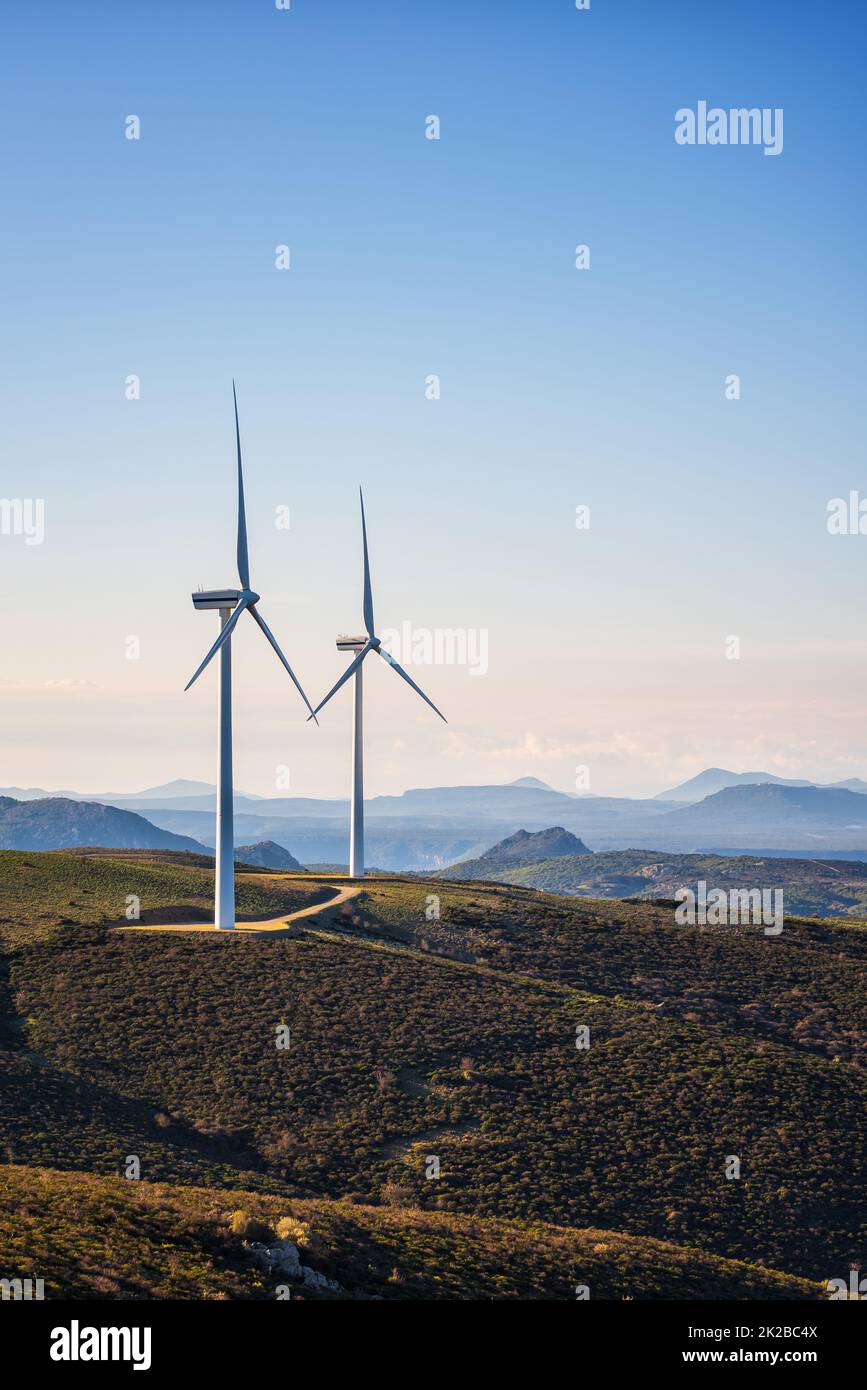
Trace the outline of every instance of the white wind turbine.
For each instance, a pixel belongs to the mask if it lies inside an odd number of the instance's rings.
[[[215,655],[219,652],[217,779],[215,856],[215,928],[230,929],[235,926],[232,742],[231,635],[242,613],[249,611],[276,653],[314,718],[313,711],[299,682],[258,610],[259,594],[251,590],[249,569],[240,437],[235,386],[233,381],[233,396],[236,433],[238,493],[237,562],[241,590],[200,591],[191,595],[196,610],[219,610],[222,631],[184,689],[190,688]]]
[[[375,633],[363,495],[360,488],[364,575],[363,614],[367,636],[338,636],[336,643],[338,650],[356,652],[355,657],[336,683],[311,714],[313,719],[346,681],[354,675],[354,694],[352,772],[352,793],[350,817],[350,858],[349,871],[352,878],[364,878],[363,762],[362,666],[365,658],[374,651],[389,664],[446,723],[445,717],[398,663],[381,645],[381,640]]]

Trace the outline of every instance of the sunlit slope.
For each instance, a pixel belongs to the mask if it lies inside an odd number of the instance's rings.
[[[706,881],[708,888],[754,886],[782,889],[786,913],[799,916],[867,919],[867,864],[844,860],[828,861],[769,856],[670,854],[645,850],[624,850],[546,859],[518,866],[504,866],[502,871],[485,875],[489,878],[550,892],[600,898],[672,899],[678,888]],[[462,879],[467,875],[449,869],[444,876]]]
[[[595,1299],[813,1299],[825,1297],[824,1288],[776,1272],[655,1241],[599,1230],[572,1230],[541,1224],[524,1227],[502,1221],[393,1207],[369,1207],[326,1201],[302,1201],[246,1192],[188,1188],[8,1166],[0,1168],[0,1259],[9,1276],[44,1271],[46,1297],[86,1299],[274,1299],[279,1278],[257,1268],[240,1231],[270,1243],[289,1226],[304,1263],[340,1285],[340,1291],[320,1293],[289,1285],[292,1298],[465,1299],[575,1299],[579,1284]]]
[[[128,910],[138,910],[143,923],[168,919],[167,912],[178,907],[191,919],[213,914],[214,864],[201,856],[120,850],[111,852],[61,851],[48,853],[9,851],[0,852],[0,935],[9,935],[9,930],[18,926],[44,929],[63,924],[92,924],[126,922]],[[246,917],[265,916],[307,905],[316,893],[328,897],[321,882],[311,882],[308,875],[279,874],[243,869],[236,874],[238,916]],[[138,899],[137,909],[130,899]]]
[[[6,1098],[0,1117],[0,1141],[14,1161],[117,1173],[128,1154],[142,1157],[142,1177],[374,1200],[395,1187],[404,1206],[625,1231],[749,1260],[821,1280],[846,1267],[859,1251],[865,1079],[854,1066],[780,1036],[737,1010],[715,1010],[702,1001],[711,960],[697,936],[679,942],[644,905],[588,905],[524,895],[399,880],[371,880],[339,928],[304,927],[290,938],[157,937],[67,926],[29,944],[17,931],[8,956]],[[838,1005],[826,997],[834,978],[814,969],[824,943],[786,946],[763,937],[755,951],[736,936],[713,947],[734,988],[756,988],[768,1010],[803,976],[814,1011]],[[656,1008],[631,977],[655,972],[683,994],[692,967],[699,982],[695,1007]],[[845,945],[852,931],[830,941],[837,971],[855,969]],[[426,1180],[424,1158],[439,1156],[441,1178]],[[741,1159],[741,1181],[724,1177],[730,1155]],[[434,888],[440,897],[440,921],[426,918]],[[578,1026],[590,1028],[590,1048],[575,1048]],[[279,1025],[292,1030],[288,1050],[276,1047]]]

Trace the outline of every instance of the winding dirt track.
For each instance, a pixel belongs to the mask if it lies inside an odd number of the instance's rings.
[[[341,887],[332,899],[271,918],[237,923],[234,929],[235,933],[262,934],[289,931],[293,922],[308,917],[331,915],[335,909],[358,895],[361,891],[361,885],[349,884]],[[213,922],[199,923],[144,924],[130,923],[115,928],[118,932],[142,931],[162,933],[171,932],[218,932]]]

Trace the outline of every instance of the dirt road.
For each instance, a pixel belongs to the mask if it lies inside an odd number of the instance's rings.
[[[237,923],[234,932],[251,934],[277,933],[290,930],[293,922],[303,918],[329,916],[344,903],[357,896],[361,891],[361,884],[348,884],[341,887],[331,899],[271,918]],[[125,924],[114,929],[121,932],[144,931],[161,933],[172,932],[214,932],[218,930],[211,921],[206,923]]]

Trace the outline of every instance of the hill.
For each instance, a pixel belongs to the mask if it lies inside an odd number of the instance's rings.
[[[76,926],[97,927],[127,921],[128,898],[137,898],[142,923],[178,915],[178,920],[206,920],[213,911],[213,857],[149,851],[90,851],[43,853],[0,851],[0,939],[51,940],[58,929]],[[311,903],[313,894],[327,895],[321,885],[302,876],[292,880],[251,869],[237,875],[236,897],[239,920],[266,917]]]
[[[46,1271],[45,1298],[100,1299],[275,1299],[275,1285],[285,1277],[264,1272],[254,1259],[253,1240],[272,1245],[283,1235],[295,1244],[303,1265],[341,1286],[337,1297],[353,1299],[575,1299],[575,1285],[585,1283],[595,1299],[821,1299],[823,1287],[769,1270],[660,1242],[594,1229],[572,1230],[539,1222],[527,1228],[511,1222],[388,1206],[369,1207],[342,1201],[303,1201],[242,1191],[180,1187],[7,1165],[0,1167],[0,1247],[4,1270],[29,1276],[34,1269]],[[295,1282],[291,1298],[335,1298],[335,1292]]]
[[[842,789],[860,793],[867,793],[867,781],[854,777],[829,784],[819,784],[806,779],[783,778],[767,772],[753,772],[739,773],[717,768],[710,768],[674,788],[657,794],[656,800],[683,802],[695,802],[726,788],[750,784],[769,784],[791,787],[823,786],[829,790]]]
[[[510,834],[520,827],[538,829],[557,823],[572,829],[587,822],[593,829],[660,821],[672,808],[665,800],[591,795],[573,795],[558,791],[537,778],[522,778],[507,784],[465,785],[409,789],[398,795],[381,795],[365,801],[366,827],[383,830],[427,829],[433,832],[469,830],[489,840],[491,828]],[[252,828],[278,825],[281,820],[291,819],[294,829],[324,833],[343,824],[349,813],[349,801],[308,797],[254,797],[236,792],[234,799],[235,816]],[[142,792],[135,797],[116,797],[112,804],[138,807],[141,811],[162,813],[157,822],[179,826],[186,815],[190,827],[206,827],[214,806],[214,793],[162,796]]]
[[[659,824],[664,834],[675,830],[697,832],[707,835],[731,833],[748,836],[781,829],[791,832],[794,828],[802,834],[838,829],[856,829],[864,835],[867,831],[867,801],[863,795],[846,789],[823,788],[811,786],[795,787],[768,783],[727,787],[695,804],[667,813]]]
[[[705,881],[709,890],[751,887],[782,888],[785,911],[794,916],[867,918],[867,864],[860,861],[795,859],[791,858],[685,854],[673,855],[657,850],[627,850],[596,853],[590,856],[563,857],[503,870],[500,876],[505,882],[555,893],[593,898],[673,899],[678,889]],[[455,869],[448,871],[450,877],[459,877]]]
[[[291,870],[301,870],[302,866],[287,849],[273,841],[268,840],[249,845],[235,846],[235,860],[268,868]]]
[[[14,1164],[60,1168],[113,1179],[131,1153],[139,1156],[145,1182],[251,1193],[287,1200],[325,1200],[412,1208],[420,1216],[590,1229],[672,1244],[822,1282],[858,1258],[862,1237],[863,1108],[867,1099],[867,933],[854,927],[793,921],[773,940],[747,928],[716,932],[674,925],[672,910],[645,903],[585,902],[514,888],[388,877],[367,881],[336,924],[305,918],[281,935],[118,933],[106,922],[123,914],[124,893],[169,903],[176,920],[185,890],[200,896],[208,874],[151,856],[0,855],[0,1087],[0,1151]],[[239,877],[240,892],[315,903],[334,893],[335,880],[252,872]],[[733,1153],[743,1161],[742,1181],[727,1181],[724,1162]],[[440,1158],[440,1178],[426,1178],[426,1155]],[[274,1046],[279,1025],[290,1028],[291,1046]],[[589,1029],[589,1048],[575,1047],[578,1027]]]
[[[562,856],[583,856],[591,853],[580,839],[560,826],[537,832],[519,831],[494,845],[477,858],[460,862],[441,872],[443,877],[459,880],[496,880],[507,870]]]
[[[89,845],[117,848],[173,849],[200,853],[207,852],[198,841],[157,827],[140,815],[96,802],[82,802],[59,798],[19,802],[4,796],[0,801],[0,849],[50,850]]]
[[[815,785],[806,779],[786,779],[767,772],[752,772],[738,773],[718,768],[709,768],[683,783],[671,789],[658,793],[656,799],[665,801],[696,802],[729,787],[751,784],[770,784],[800,787]]]

